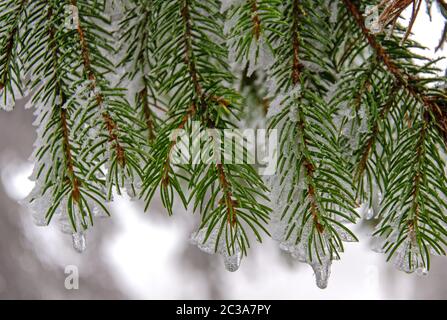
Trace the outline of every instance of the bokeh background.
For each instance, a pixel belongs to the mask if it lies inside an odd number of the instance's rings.
[[[363,221],[353,228],[360,239],[360,243],[348,244],[341,260],[334,262],[328,288],[322,291],[316,287],[312,269],[308,266],[295,261],[279,250],[277,244],[268,239],[262,245],[254,243],[248,258],[244,259],[238,272],[230,273],[225,270],[220,256],[209,256],[188,243],[189,236],[198,223],[198,218],[178,207],[173,218],[167,217],[158,200],[145,215],[141,203],[117,197],[111,211],[114,218],[97,221],[95,228],[87,234],[87,251],[83,254],[77,254],[72,248],[70,237],[60,232],[57,226],[42,228],[34,225],[29,211],[18,204],[18,200],[25,197],[34,185],[27,179],[33,167],[27,160],[32,151],[35,136],[32,110],[24,110],[22,100],[12,113],[0,113],[0,298],[7,299],[357,299],[447,299],[447,258],[433,257],[432,269],[428,276],[420,277],[399,272],[389,263],[385,263],[385,256],[371,252],[369,239],[374,223]],[[445,21],[434,9],[432,22],[424,13],[419,16],[414,29],[416,39],[431,49],[436,47]],[[78,290],[67,290],[64,285],[66,265],[78,266],[80,277]],[[446,50],[436,52],[429,50],[428,54],[434,57],[445,56]],[[447,63],[443,60],[438,66],[445,71]]]

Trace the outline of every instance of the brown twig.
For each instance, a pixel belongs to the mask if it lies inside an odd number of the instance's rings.
[[[151,142],[155,139],[154,124],[152,114],[149,106],[148,95],[148,91],[146,85],[145,85],[144,89],[140,91],[139,96],[139,97],[142,101],[143,111],[148,132],[148,141]]]
[[[252,21],[253,23],[253,33],[255,37],[256,41],[259,41],[261,33],[261,21],[260,19],[258,9],[259,11],[257,0],[251,0]]]
[[[292,33],[293,57],[292,76],[292,81],[295,86],[300,82],[301,71],[303,67],[300,62],[299,55],[300,49],[299,30],[300,24],[299,20],[300,14],[299,0],[294,0],[293,3],[292,14],[293,18]]]
[[[184,59],[189,71],[190,76],[192,81],[196,98],[200,103],[200,110],[202,114],[206,113],[207,105],[207,100],[199,80],[200,78],[194,58],[192,43],[192,31],[191,16],[189,6],[189,0],[184,0],[184,4],[181,10],[182,17],[185,27],[185,31],[183,39],[185,55]],[[226,178],[222,165],[217,164],[217,169],[219,173],[219,182],[225,196],[225,200],[229,196],[228,191],[231,187]],[[236,220],[236,210],[233,202],[225,201],[227,208],[227,214],[230,215],[230,211],[232,216],[228,216],[229,223],[231,221],[230,225],[233,227]],[[230,102],[221,97],[212,96],[210,99],[226,107],[230,105]],[[213,127],[216,125],[208,118],[201,121],[207,122],[205,124]]]
[[[176,139],[178,137],[174,137],[172,140],[168,150],[168,153],[163,165],[163,170],[161,182],[164,187],[168,186],[170,181],[169,177],[169,173],[171,156],[173,150],[177,142]],[[183,129],[186,124],[191,117],[196,113],[196,108],[194,104],[193,103],[187,112],[183,117],[178,127],[177,126],[177,130],[179,130]]]
[[[300,62],[299,56],[300,46],[299,33],[300,23],[299,18],[300,11],[299,0],[294,0],[292,12],[293,17],[292,34],[293,57],[292,78],[292,84],[295,86],[299,84],[303,66]],[[318,232],[323,234],[324,230],[324,226],[320,223],[319,212],[316,195],[316,191],[313,183],[315,168],[311,161],[305,156],[303,163],[307,180],[307,192],[309,197],[313,222]],[[306,129],[305,124],[303,119],[301,119],[298,124],[300,131],[304,133]],[[307,143],[304,138],[304,145],[307,147]]]
[[[96,92],[94,91],[98,86],[97,79],[96,75],[91,65],[90,53],[87,42],[85,37],[85,33],[83,29],[80,21],[79,21],[76,29],[79,36],[80,45],[81,49],[81,58],[82,56],[84,70],[87,77],[91,81],[90,88],[93,93],[94,93],[97,106],[101,109],[104,101],[104,96],[100,91]],[[114,146],[117,158],[117,163],[124,167],[126,163],[125,157],[126,159],[125,150],[121,145],[117,134],[118,126],[107,111],[102,111],[102,117],[109,135],[109,142],[114,142]],[[77,5],[77,0],[71,0],[71,4],[76,7]]]
[[[80,182],[75,173],[74,164],[70,142],[70,131],[67,118],[67,110],[63,107],[67,100],[65,95],[61,88],[59,78],[56,79],[55,91],[59,93],[61,100],[60,105],[56,106],[60,109],[60,123],[62,134],[62,141],[65,163],[72,187],[72,191],[71,192],[73,200],[78,204],[80,200]],[[48,31],[49,42],[51,49],[53,62],[57,71],[58,57],[58,47],[56,46],[55,39],[56,30],[53,24],[49,24]],[[49,5],[47,16],[48,21],[51,21],[53,16],[53,8]]]

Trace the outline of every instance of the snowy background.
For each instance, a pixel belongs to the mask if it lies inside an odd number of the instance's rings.
[[[11,113],[1,113],[0,118],[0,299],[79,299],[111,299],[115,298],[138,299],[376,299],[412,299],[447,298],[447,258],[433,257],[431,274],[422,278],[397,272],[391,264],[385,263],[385,257],[370,250],[369,237],[375,222],[361,222],[353,228],[360,239],[360,243],[348,244],[341,261],[334,262],[328,288],[322,291],[316,287],[313,272],[309,266],[297,262],[280,252],[276,243],[267,239],[263,245],[254,243],[248,258],[244,259],[238,273],[225,272],[221,258],[203,253],[188,243],[189,235],[198,221],[198,217],[178,209],[173,219],[166,216],[159,203],[155,203],[147,214],[143,214],[142,204],[118,197],[112,208],[113,219],[100,220],[87,236],[87,251],[81,255],[72,250],[70,237],[60,232],[56,226],[44,228],[35,226],[28,211],[17,204],[32,188],[32,183],[27,180],[33,165],[27,161],[35,138],[32,111],[24,109],[21,104]],[[434,9],[433,22],[422,14],[418,18],[414,30],[417,40],[431,48],[436,47],[443,25],[442,17]],[[67,290],[64,286],[66,265],[75,265],[79,268],[80,276],[79,290]],[[429,52],[433,57],[446,56],[444,52]],[[443,69],[447,69],[447,61],[438,64]]]

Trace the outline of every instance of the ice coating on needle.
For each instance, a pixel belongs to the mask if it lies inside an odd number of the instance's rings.
[[[234,243],[234,245],[227,244],[226,240],[224,235],[221,235],[219,239],[218,238],[219,228],[214,228],[211,232],[207,238],[207,228],[202,228],[193,233],[190,238],[190,243],[197,246],[201,250],[209,254],[217,253],[223,256],[224,262],[225,267],[227,271],[234,272],[238,270],[240,266],[242,257],[242,251],[237,241],[237,239]],[[236,232],[234,239],[238,238],[238,232]]]

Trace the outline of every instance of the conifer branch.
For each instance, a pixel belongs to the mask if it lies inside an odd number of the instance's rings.
[[[117,160],[118,164],[123,168],[126,164],[126,154],[124,149],[120,142],[119,138],[116,132],[118,130],[117,125],[108,112],[103,107],[104,97],[101,91],[97,90],[98,86],[96,73],[91,65],[91,59],[87,41],[86,42],[85,32],[79,19],[76,29],[79,37],[79,39],[83,64],[84,72],[90,81],[90,89],[95,98],[96,104],[100,111],[103,119],[104,124],[108,133],[110,143],[113,143],[113,147],[115,148]],[[77,7],[77,0],[69,0],[74,7]]]
[[[3,53],[5,56],[5,61],[4,65],[5,65],[3,72],[1,76],[0,86],[0,90],[4,88],[9,81],[8,79],[10,70],[9,66],[11,62],[14,47],[14,43],[19,29],[19,20],[24,10],[28,0],[21,0],[18,6],[15,11],[15,14],[13,20],[12,29],[9,33],[8,37],[7,37],[5,46],[3,49]]]
[[[20,0],[18,1],[9,1],[1,4],[0,10],[3,11],[0,17],[0,21],[4,24],[0,30],[0,108],[10,111],[14,108],[15,100],[17,94],[23,95],[22,86],[20,82],[20,61],[14,61],[19,57],[18,50],[20,28],[25,24],[23,15],[29,0]]]
[[[343,1],[356,22],[356,23],[372,48],[375,52],[379,60],[382,61],[388,70],[396,79],[401,86],[404,89],[417,100],[422,102],[426,109],[434,114],[434,118],[442,135],[445,136],[447,133],[447,117],[443,114],[442,110],[435,100],[428,96],[420,86],[416,85],[422,81],[417,76],[413,76],[408,74],[403,70],[397,66],[385,49],[377,40],[375,36],[368,30],[365,24],[365,20],[354,3],[350,0],[343,0]]]
[[[439,77],[435,61],[415,53],[413,48],[422,48],[410,36],[423,0],[403,0],[381,1],[376,8],[383,10],[375,21],[381,30],[374,29],[359,9],[372,1],[282,0],[136,0],[116,1],[76,0],[2,0],[0,4],[0,108],[12,110],[16,99],[28,95],[36,117],[37,137],[32,158],[35,164],[31,179],[36,183],[26,201],[37,225],[45,226],[57,219],[63,231],[71,234],[75,250],[85,250],[85,234],[98,216],[110,215],[105,204],[124,189],[130,197],[141,196],[148,210],[156,193],[170,216],[176,209],[176,201],[200,215],[200,223],[190,240],[206,253],[222,255],[228,271],[236,271],[253,238],[261,243],[265,233],[281,243],[279,247],[313,268],[319,288],[326,288],[332,262],[340,258],[346,242],[358,241],[347,223],[355,223],[359,215],[355,208],[362,204],[365,218],[379,218],[374,234],[375,250],[386,254],[401,271],[425,274],[429,268],[432,254],[447,255],[447,181],[445,170],[447,155],[447,100],[444,77]],[[262,127],[266,121],[277,137],[277,159],[272,158],[271,140],[268,147],[269,161],[276,161],[277,173],[262,180],[253,161],[244,132],[233,132],[238,127]],[[407,28],[397,23],[403,11],[414,5]],[[435,0],[426,4],[437,3],[443,13],[447,12],[446,0]],[[390,26],[393,32],[384,36],[377,33]],[[66,7],[73,11],[73,17],[67,17]]]

